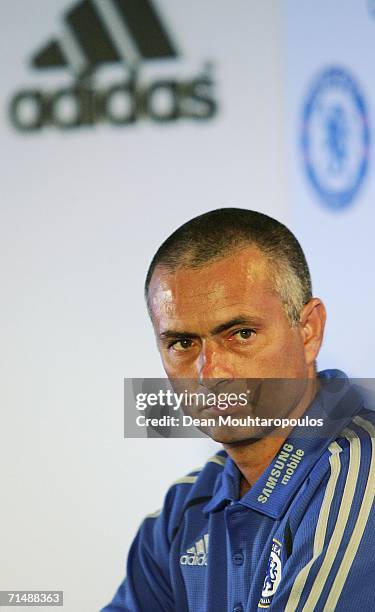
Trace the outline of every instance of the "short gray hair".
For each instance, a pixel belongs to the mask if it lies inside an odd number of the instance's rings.
[[[260,212],[236,208],[222,208],[200,215],[185,223],[169,236],[158,249],[148,269],[145,285],[145,294],[150,314],[151,310],[148,296],[151,279],[156,267],[159,266],[172,272],[182,267],[189,268],[199,268],[212,261],[224,258],[239,248],[254,245],[266,256],[270,263],[271,283],[273,288],[282,301],[289,322],[293,326],[300,322],[300,313],[303,307],[312,297],[312,289],[310,273],[304,253],[294,234],[282,223]]]

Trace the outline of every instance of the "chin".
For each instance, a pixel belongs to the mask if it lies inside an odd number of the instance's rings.
[[[256,431],[250,428],[245,430],[236,428],[237,429],[228,429],[221,427],[204,431],[211,439],[218,443],[226,445],[244,445],[251,444],[255,442],[266,435],[266,432]]]

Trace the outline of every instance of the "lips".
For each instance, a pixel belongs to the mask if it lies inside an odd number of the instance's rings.
[[[250,404],[245,405],[237,404],[235,405],[231,405],[226,408],[215,406],[217,405],[208,406],[201,408],[199,412],[203,415],[209,415],[213,416],[222,415],[231,415],[237,414],[242,411],[246,411],[246,415],[251,415],[253,411]]]

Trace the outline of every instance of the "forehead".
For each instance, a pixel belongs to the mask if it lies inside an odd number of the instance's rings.
[[[190,323],[195,323],[202,327],[206,323],[212,325],[221,322],[224,317],[229,317],[240,312],[258,315],[262,313],[266,302],[270,304],[276,300],[279,305],[280,300],[272,291],[270,265],[264,254],[254,245],[237,251],[225,258],[210,262],[198,268],[180,268],[173,272],[157,267],[150,282],[149,297],[153,318],[160,327]]]

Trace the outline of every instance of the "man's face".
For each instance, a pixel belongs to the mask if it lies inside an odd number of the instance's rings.
[[[270,264],[257,247],[249,246],[233,253],[227,257],[196,269],[182,268],[172,273],[156,267],[150,286],[149,293],[153,321],[159,348],[166,373],[170,379],[190,379],[190,392],[194,386],[196,391],[207,389],[223,392],[233,390],[233,379],[306,379],[313,366],[306,358],[303,334],[299,326],[291,326],[280,299],[271,286]],[[268,416],[277,409],[277,417],[289,412],[302,392],[300,385],[294,386],[286,405],[264,394],[264,401],[260,403],[263,416]],[[206,432],[215,439],[222,442],[245,438],[249,431],[243,428],[227,431],[207,428]],[[244,408],[227,409],[237,416],[256,413],[254,406],[250,404]],[[200,417],[215,413],[215,409],[206,409],[200,413]]]

